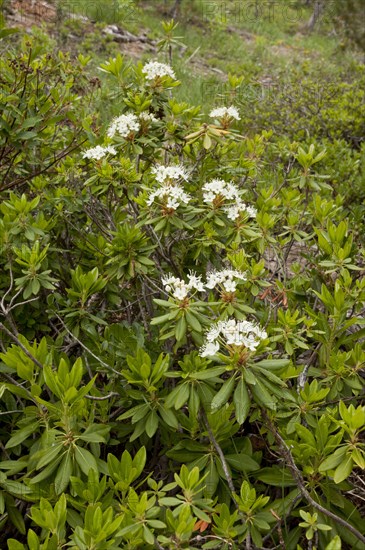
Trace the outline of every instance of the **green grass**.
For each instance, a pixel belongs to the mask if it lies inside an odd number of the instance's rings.
[[[334,79],[346,66],[351,74],[353,66],[357,66],[359,57],[355,52],[342,49],[340,38],[332,34],[332,25],[325,13],[313,33],[309,34],[304,29],[312,11],[302,6],[300,0],[296,3],[278,0],[274,3],[258,2],[259,10],[258,17],[254,17],[252,12],[247,12],[247,6],[254,3],[234,0],[230,2],[219,0],[183,0],[177,33],[186,48],[175,47],[173,51],[173,67],[184,84],[176,91],[176,100],[202,105],[205,112],[218,102],[219,94],[224,93],[228,73],[244,76],[244,84],[249,90],[263,82],[282,80],[294,69],[318,76],[319,80]],[[119,50],[119,46],[100,38],[100,30],[104,24],[115,24],[137,35],[146,32],[150,38],[157,41],[163,34],[160,20],[167,19],[174,0],[140,0],[134,8],[132,0],[103,0],[90,2],[86,0],[73,0],[68,4],[58,2],[67,17],[67,6],[72,6],[73,12],[88,16],[91,20],[99,22],[94,35],[86,36],[79,49],[86,49],[92,56],[95,67]],[[146,51],[140,55],[143,61],[151,58],[167,61],[166,55],[162,52],[154,54]],[[118,106],[112,105],[107,109],[118,113]],[[268,12],[268,5],[275,6]]]

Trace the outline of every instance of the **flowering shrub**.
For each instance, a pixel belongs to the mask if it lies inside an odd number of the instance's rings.
[[[365,539],[361,510],[361,470],[365,467],[364,426],[364,301],[363,254],[357,235],[343,215],[343,198],[321,170],[326,153],[318,143],[277,145],[267,131],[245,138],[244,115],[236,106],[219,106],[206,116],[201,108],[174,100],[173,90],[179,83],[171,66],[154,61],[129,67],[120,56],[101,66],[122,92],[118,115],[101,130],[84,129],[89,142],[59,163],[55,174],[42,173],[2,196],[0,229],[1,237],[1,419],[0,507],[3,543],[11,550],[70,547],[75,549],[216,548],[364,548]],[[20,135],[8,131],[7,147],[13,147]]]

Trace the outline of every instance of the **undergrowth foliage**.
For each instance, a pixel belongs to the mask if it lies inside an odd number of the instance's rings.
[[[179,82],[172,66],[153,60],[132,65],[119,55],[100,66],[118,91],[119,114],[104,127],[82,93],[85,58],[74,62],[46,53],[29,38],[18,45],[26,76],[20,79],[11,56],[1,62],[4,88],[11,98],[2,113],[0,133],[3,160],[0,232],[1,258],[1,322],[0,385],[1,409],[0,518],[2,542],[11,550],[178,548],[204,549],[281,548],[364,549],[365,539],[362,517],[364,494],[360,471],[365,467],[364,425],[364,261],[356,219],[348,220],[342,196],[324,169],[331,154],[314,137],[311,144],[276,140],[269,129],[250,136],[243,111],[234,104],[218,105],[211,112],[173,99]],[[79,130],[84,146],[72,151]],[[173,23],[164,25],[168,36],[174,29]],[[161,42],[171,57],[170,42]]]

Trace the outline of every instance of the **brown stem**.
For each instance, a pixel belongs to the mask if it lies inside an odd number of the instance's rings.
[[[222,466],[229,488],[232,495],[235,506],[239,511],[239,507],[236,498],[236,493],[231,475],[230,474],[226,460],[223,452],[213,433],[206,414],[204,410],[205,409],[201,409],[201,416],[207,429],[209,437],[218,454],[221,461]]]
[[[305,487],[304,479],[300,471],[296,465],[291,452],[285,441],[279,433],[274,424],[263,409],[262,413],[268,428],[274,436],[280,450],[282,456],[291,472],[299,490],[306,501],[317,510],[334,521],[347,529],[359,540],[365,545],[365,538],[355,527],[339,516],[324,507],[313,499]]]
[[[43,369],[43,366],[27,349],[20,341],[16,335],[15,335],[10,331],[1,323],[0,324],[0,330],[4,331],[21,349],[29,359],[31,359],[33,363],[41,369]]]

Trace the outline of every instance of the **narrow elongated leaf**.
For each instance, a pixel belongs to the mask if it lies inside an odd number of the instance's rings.
[[[224,455],[228,463],[233,469],[244,472],[252,472],[258,470],[260,466],[253,458],[246,454],[242,453],[238,453],[234,454]]]
[[[20,444],[24,441],[32,434],[37,430],[39,426],[39,422],[35,422],[17,431],[8,441],[5,446],[6,449],[8,449],[16,446]]]
[[[236,381],[233,376],[227,380],[226,380],[218,392],[214,397],[211,404],[211,409],[216,410],[220,409],[228,400],[232,394]]]
[[[158,421],[158,417],[155,411],[151,411],[151,412],[148,417],[145,426],[145,430],[147,434],[149,437],[153,437],[158,427],[159,422]]]
[[[60,494],[64,492],[69,482],[70,478],[72,474],[72,464],[71,451],[68,451],[63,458],[58,469],[55,479],[55,488],[56,494]]]
[[[171,409],[167,409],[162,406],[160,406],[158,410],[161,417],[167,425],[175,429],[177,429],[179,425],[177,419],[175,415]]]
[[[188,311],[186,313],[186,320],[188,324],[191,328],[197,332],[201,332],[202,331],[202,327],[199,321],[192,312]]]
[[[56,469],[58,465],[61,461],[64,454],[64,453],[61,455],[57,456],[55,460],[50,463],[36,476],[30,480],[30,483],[35,484],[40,482],[49,477]]]
[[[205,380],[213,378],[218,376],[224,372],[225,372],[226,368],[226,367],[222,366],[224,367],[218,367],[208,368],[207,370],[203,371],[197,372],[190,374],[190,378],[197,380]]]
[[[87,475],[90,469],[95,469],[93,470],[98,471],[97,463],[94,457],[87,449],[77,446],[75,448],[75,458],[77,463],[84,474]]]
[[[189,397],[189,387],[187,383],[183,383],[173,389],[171,393],[167,397],[165,403],[165,408],[171,408],[173,405],[176,410],[180,409],[187,401]]]
[[[264,385],[258,380],[255,385],[251,386],[251,390],[255,400],[260,406],[266,407],[272,410],[276,410],[276,401],[273,395],[268,392]]]
[[[247,417],[250,409],[251,402],[247,388],[247,387],[242,377],[241,377],[234,391],[233,401],[235,408],[235,414],[237,421],[240,425],[243,424]]]
[[[44,467],[57,457],[60,452],[64,450],[62,443],[57,443],[59,444],[55,444],[50,448],[44,449],[43,454],[43,455],[38,462],[36,468],[37,470],[42,468]]]
[[[343,461],[346,453],[346,451],[345,447],[341,447],[341,448],[336,449],[336,451],[325,459],[320,465],[318,469],[321,472],[323,472],[334,469]]]
[[[334,475],[334,482],[337,484],[344,480],[351,474],[353,467],[354,464],[351,456],[349,456],[344,459],[339,465],[336,469]]]
[[[280,370],[287,367],[291,363],[290,359],[265,359],[267,360],[262,360],[254,364],[257,366],[265,369],[276,370]]]
[[[105,443],[106,441],[105,437],[109,431],[110,427],[103,425],[91,424],[93,425],[89,425],[85,431],[79,438],[80,439],[87,442],[101,443]]]

